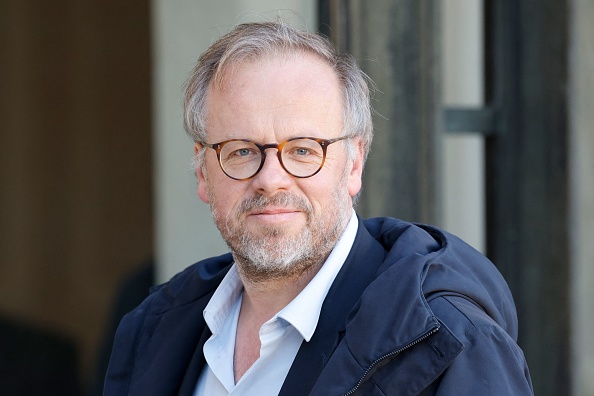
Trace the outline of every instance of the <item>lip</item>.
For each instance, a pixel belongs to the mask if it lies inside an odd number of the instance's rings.
[[[295,209],[287,208],[264,208],[266,209],[256,210],[249,213],[248,216],[255,219],[266,222],[278,222],[294,220],[301,212],[301,211]]]
[[[298,210],[289,208],[267,208],[260,210],[256,210],[250,213],[252,215],[272,215],[277,214],[290,213],[299,212]]]

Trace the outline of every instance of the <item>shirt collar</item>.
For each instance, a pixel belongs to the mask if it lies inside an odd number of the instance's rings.
[[[324,264],[315,276],[296,298],[291,301],[286,307],[279,312],[276,316],[288,322],[299,331],[305,341],[309,341],[315,331],[319,318],[322,306],[326,296],[333,282],[344,263],[352,247],[357,233],[358,225],[358,219],[353,209],[351,218],[344,232]]]
[[[219,334],[222,330],[226,319],[231,313],[242,293],[243,286],[234,263],[214,293],[212,297],[203,312],[203,315],[210,330],[213,334]]]

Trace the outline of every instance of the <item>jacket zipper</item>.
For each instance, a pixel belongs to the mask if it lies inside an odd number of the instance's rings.
[[[436,324],[436,326],[423,335],[418,338],[410,343],[399,349],[382,356],[374,361],[366,370],[353,389],[347,392],[344,396],[349,396],[353,394],[361,385],[366,377],[373,367],[383,360],[399,354],[411,347],[424,340],[439,330],[440,326]]]

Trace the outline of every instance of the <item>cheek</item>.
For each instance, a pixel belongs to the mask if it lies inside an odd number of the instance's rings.
[[[213,168],[214,165],[218,166],[218,164],[209,163],[208,159],[205,158],[205,162],[201,167],[196,167],[196,173],[198,181],[197,192],[200,199],[207,204],[211,204],[215,197],[221,195],[221,193],[214,191],[220,188],[226,180],[219,180],[216,172],[218,168]]]
[[[325,179],[321,179],[314,184],[307,187],[303,186],[303,190],[307,198],[314,209],[314,211],[323,215],[337,210],[337,200],[347,199],[347,180],[344,175],[339,175],[341,176]]]
[[[220,180],[217,182],[210,182],[214,184],[209,184],[210,180],[207,180],[203,187],[199,187],[199,194],[202,200],[211,206],[211,210],[215,210],[220,215],[226,216],[235,214],[244,197],[244,191],[236,186],[230,186],[225,184],[226,180]]]

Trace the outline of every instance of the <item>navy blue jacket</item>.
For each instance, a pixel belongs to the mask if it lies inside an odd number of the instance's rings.
[[[302,343],[279,395],[474,395],[488,396],[532,395],[532,386],[524,356],[517,344],[517,318],[511,294],[503,278],[491,262],[459,239],[434,227],[415,225],[391,218],[379,218],[361,221],[353,247],[324,302],[317,327],[311,341]],[[118,330],[106,380],[105,395],[180,395],[191,396],[205,363],[202,347],[211,334],[205,323],[202,312],[232,263],[231,254],[195,263],[163,285],[156,287],[143,303],[123,319]]]

